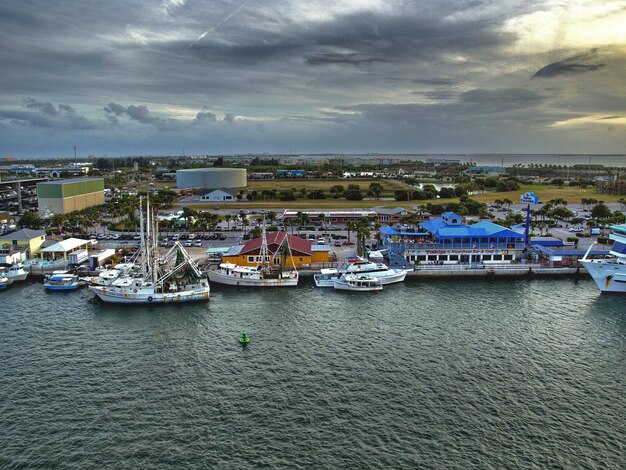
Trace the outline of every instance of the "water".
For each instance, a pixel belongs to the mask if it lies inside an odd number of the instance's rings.
[[[465,281],[409,282],[366,295],[315,289],[310,285],[278,291],[243,291],[214,288],[209,304],[141,308],[113,307],[94,302],[88,289],[72,293],[47,293],[39,283],[16,286],[0,295],[0,468],[173,468],[624,468],[626,297],[600,295],[591,281],[556,280],[534,281]],[[251,333],[252,342],[245,350],[236,342],[243,327]]]

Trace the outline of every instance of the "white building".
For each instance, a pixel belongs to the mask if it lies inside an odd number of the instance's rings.
[[[225,189],[216,189],[203,195],[201,198],[202,201],[219,202],[228,202],[236,200],[236,196],[237,192]]]

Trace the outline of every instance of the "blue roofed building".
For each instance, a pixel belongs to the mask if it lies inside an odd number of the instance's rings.
[[[439,218],[426,221],[420,224],[420,232],[406,233],[381,233],[383,237],[383,244],[388,248],[390,253],[401,254],[406,263],[451,264],[480,264],[509,263],[520,258],[525,247],[523,234],[488,221],[483,221],[467,226],[463,217],[453,212],[446,212]]]

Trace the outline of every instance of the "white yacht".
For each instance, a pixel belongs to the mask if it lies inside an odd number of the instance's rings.
[[[379,291],[383,289],[383,286],[380,279],[364,275],[346,274],[334,281],[334,289],[355,292],[364,292]]]
[[[84,281],[90,285],[99,286],[108,286],[118,279],[128,277],[134,277],[139,275],[141,271],[141,267],[132,261],[127,263],[120,263],[111,268],[103,270],[96,276],[92,276],[82,277],[81,280]]]
[[[140,277],[119,276],[108,285],[89,286],[91,290],[104,302],[126,304],[177,303],[181,302],[204,301],[209,299],[210,289],[208,281],[180,243],[176,242],[164,257],[160,257],[158,250],[158,229],[156,218],[152,216],[148,200],[147,205],[146,223],[147,229],[144,233],[144,222],[143,211],[140,203],[141,251],[141,273]]]
[[[289,243],[289,236],[284,232],[282,240],[278,241],[281,232],[277,234],[275,240],[279,246],[274,254],[268,247],[267,235],[263,224],[261,242],[257,259],[259,260],[255,266],[242,266],[231,263],[221,263],[217,269],[208,272],[208,276],[211,282],[235,286],[260,287],[284,287],[297,286],[299,279],[299,274],[296,268]],[[291,267],[286,266],[289,259],[291,263]],[[276,265],[274,261],[281,263]]]
[[[372,262],[360,257],[349,258],[346,264],[336,269],[336,273],[331,272],[334,270],[322,270],[322,273],[314,276],[315,283],[317,287],[334,287],[334,282],[340,278],[343,274],[354,274],[363,275],[380,279],[382,285],[390,284],[404,281],[407,271],[403,269],[395,269],[389,268],[386,264],[379,262]]]
[[[609,292],[626,293],[626,224],[616,225],[611,227],[612,232],[608,237],[615,242],[610,251],[610,257],[599,259],[592,259],[588,257],[593,245],[591,245],[585,255],[580,261],[586,269],[602,292]]]
[[[9,267],[9,268],[6,272],[6,277],[13,282],[25,281],[29,274],[29,272],[25,270],[23,264],[19,263]]]

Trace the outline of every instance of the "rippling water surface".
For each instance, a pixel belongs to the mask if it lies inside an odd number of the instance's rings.
[[[94,301],[88,289],[72,293],[47,293],[39,283],[15,286],[0,295],[0,467],[151,468],[520,468],[624,468],[626,297],[600,295],[591,281],[478,281],[408,282],[368,295],[319,290],[307,285],[291,290],[256,291],[213,288],[210,303],[167,307],[114,307]],[[253,342],[244,349],[236,341],[241,328],[249,329]]]

